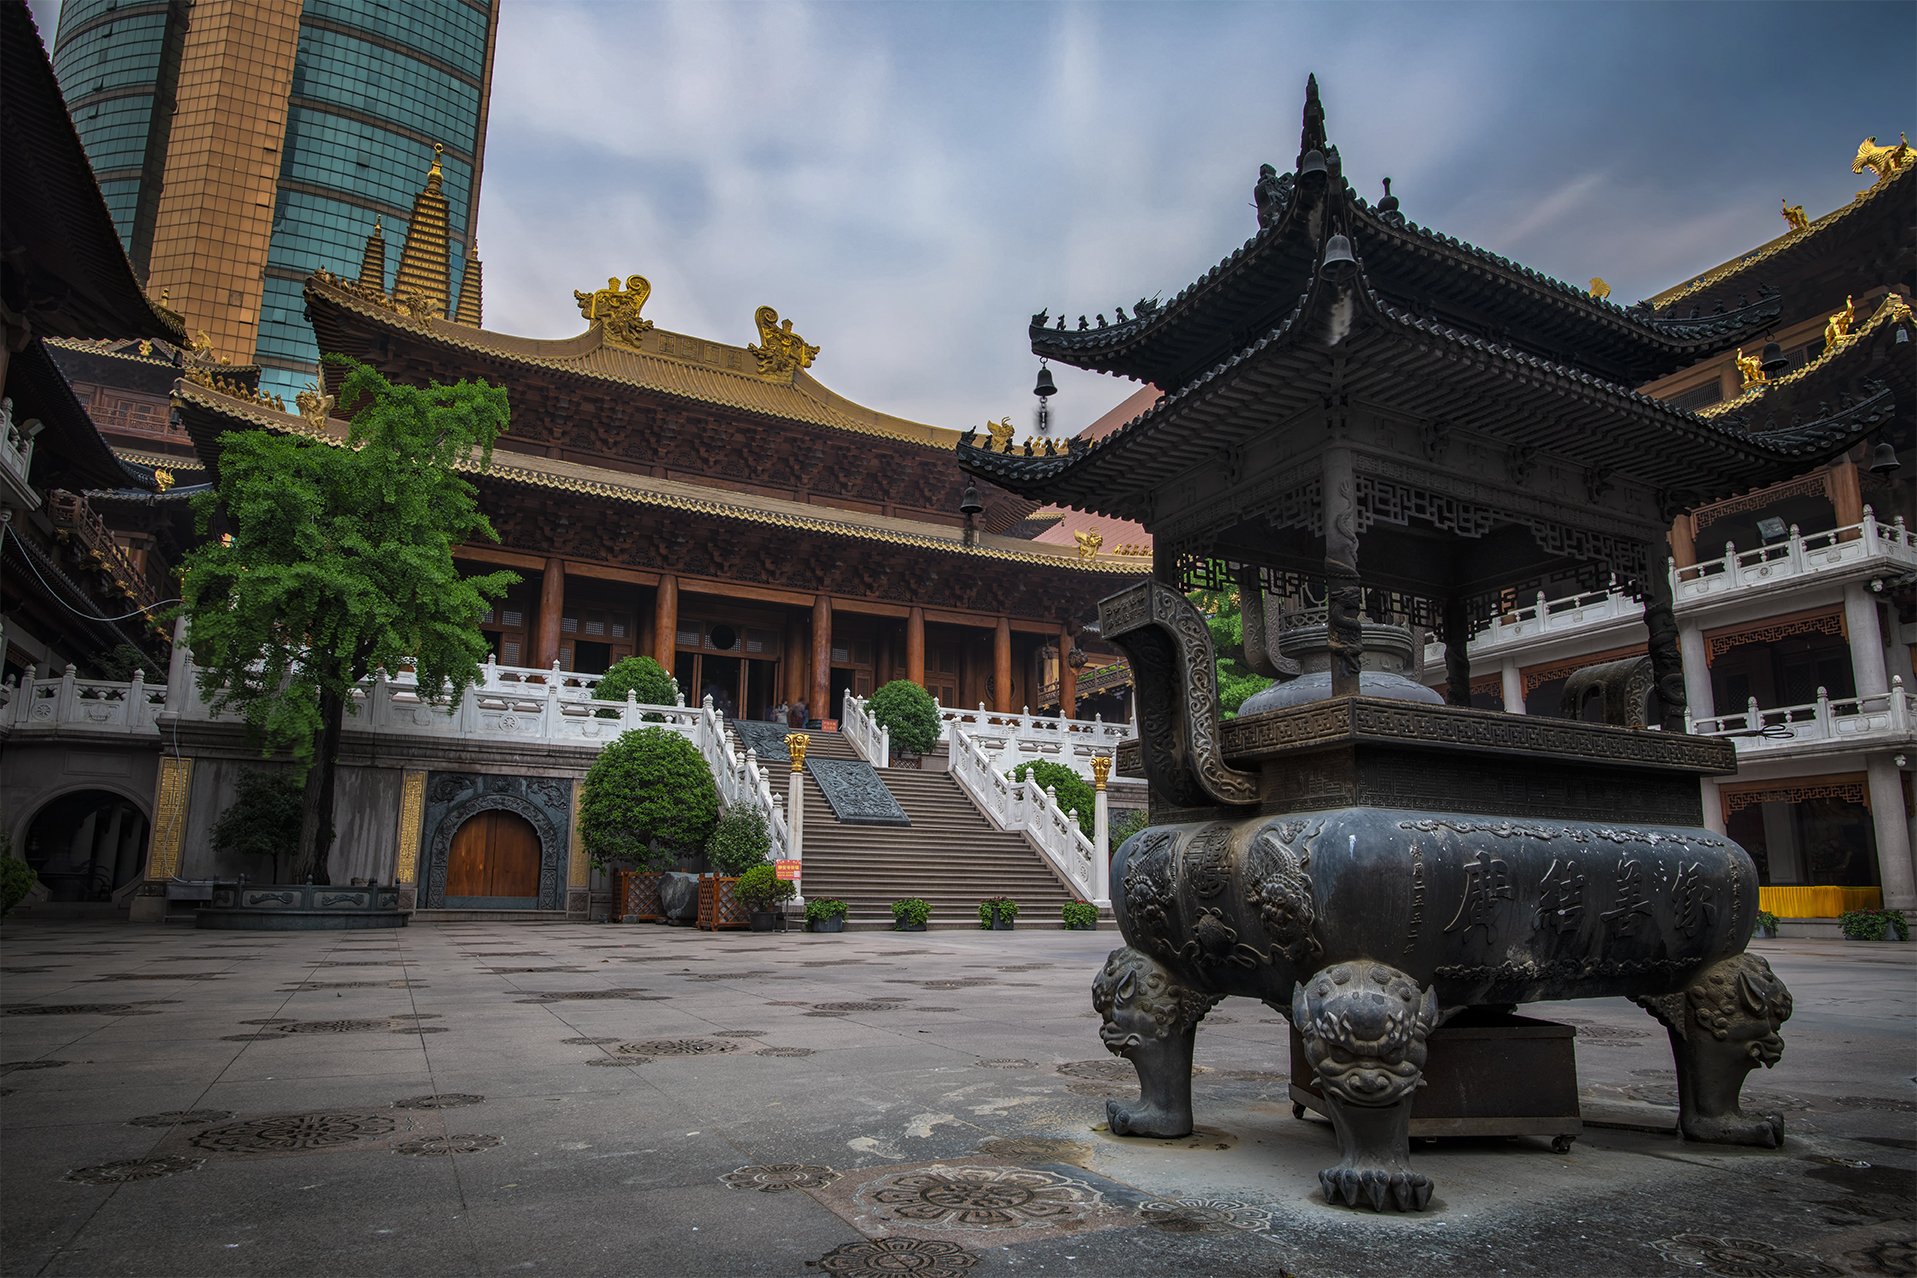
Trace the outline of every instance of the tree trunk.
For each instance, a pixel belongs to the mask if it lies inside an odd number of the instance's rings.
[[[335,834],[332,818],[337,770],[337,759],[345,706],[343,700],[323,691],[320,696],[321,728],[315,764],[308,777],[304,796],[299,851],[294,867],[293,881],[300,884],[308,880],[321,885],[330,884],[327,862]]]

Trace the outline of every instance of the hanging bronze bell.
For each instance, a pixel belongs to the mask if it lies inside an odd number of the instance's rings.
[[[1762,352],[1760,366],[1767,376],[1775,376],[1788,370],[1791,366],[1788,357],[1784,356],[1778,343],[1772,340],[1766,344]]]
[[[1047,365],[1041,365],[1033,394],[1043,399],[1051,396],[1057,393],[1057,389]]]
[[[1342,282],[1356,273],[1358,263],[1353,254],[1349,240],[1343,233],[1331,235],[1327,243],[1320,271],[1322,277],[1330,283]]]
[[[1879,443],[1874,450],[1871,463],[1868,468],[1872,474],[1885,475],[1900,469],[1901,463],[1892,444],[1886,441]]]

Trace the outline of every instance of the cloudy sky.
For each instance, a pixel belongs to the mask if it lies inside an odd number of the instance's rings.
[[[571,291],[639,272],[654,284],[647,314],[662,326],[733,343],[754,340],[753,308],[770,303],[822,352],[813,371],[842,395],[903,416],[964,429],[1007,414],[1028,423],[1036,364],[1023,339],[1031,312],[1095,313],[1182,288],[1256,229],[1249,196],[1260,162],[1292,166],[1306,74],[1315,70],[1348,179],[1374,202],[1388,174],[1408,217],[1576,283],[1601,275],[1628,304],[1783,232],[1780,196],[1820,216],[1868,184],[1848,171],[1859,140],[1917,128],[1917,7],[1909,4],[1745,4],[667,3],[504,0],[479,227],[488,327],[548,338],[580,331]],[[1062,370],[1056,420],[1074,430],[1126,397],[1130,384]]]

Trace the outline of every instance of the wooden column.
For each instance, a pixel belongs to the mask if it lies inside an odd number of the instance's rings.
[[[543,669],[549,669],[558,656],[564,593],[564,564],[560,558],[548,558],[542,576],[539,610],[536,621],[536,644],[531,665]]]
[[[1676,516],[1673,521],[1669,539],[1671,554],[1676,568],[1682,569],[1696,565],[1695,528],[1693,517],[1689,513]]]
[[[805,700],[808,685],[806,651],[806,620],[789,618],[785,628],[784,697],[788,702]]]
[[[1856,463],[1847,456],[1831,465],[1826,474],[1826,490],[1834,506],[1836,527],[1843,528],[1861,523],[1863,516],[1863,505]],[[1841,540],[1856,540],[1860,535],[1857,531],[1842,535]]]
[[[670,575],[661,575],[655,599],[653,657],[665,670],[668,675],[672,675],[676,648],[677,622],[677,579]]]
[[[1012,713],[1016,708],[1013,698],[1012,683],[1012,648],[1009,618],[1001,616],[997,621],[994,643],[994,681],[993,706],[998,713]]]
[[[1363,652],[1363,601],[1358,568],[1358,540],[1356,530],[1355,475],[1352,454],[1346,448],[1333,448],[1324,453],[1322,482],[1325,553],[1333,697],[1352,696],[1359,694]]]
[[[905,651],[905,678],[923,688],[925,684],[925,650],[924,613],[921,607],[913,606],[909,611],[906,626]]]
[[[822,593],[815,600],[812,617],[812,637],[811,690],[807,700],[811,718],[838,718],[837,707],[829,706],[832,635],[832,609],[830,596]]]
[[[1076,683],[1076,672],[1069,662],[1073,639],[1067,627],[1061,624],[1059,635],[1059,712],[1062,719],[1075,719]]]

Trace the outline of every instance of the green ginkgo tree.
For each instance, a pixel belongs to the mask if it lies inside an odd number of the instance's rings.
[[[498,540],[459,466],[484,469],[509,417],[506,391],[479,381],[417,388],[397,385],[356,360],[327,356],[346,372],[337,399],[351,420],[346,438],[261,431],[232,431],[221,436],[217,487],[193,500],[198,529],[219,534],[186,556],[183,610],[200,689],[218,710],[238,714],[263,753],[288,752],[306,782],[292,879],[326,884],[340,738],[356,686],[379,669],[415,671],[422,697],[435,702],[458,698],[478,679],[488,646],[477,625],[481,614],[519,578],[508,571],[462,578],[453,561],[453,546],[477,539]]]

